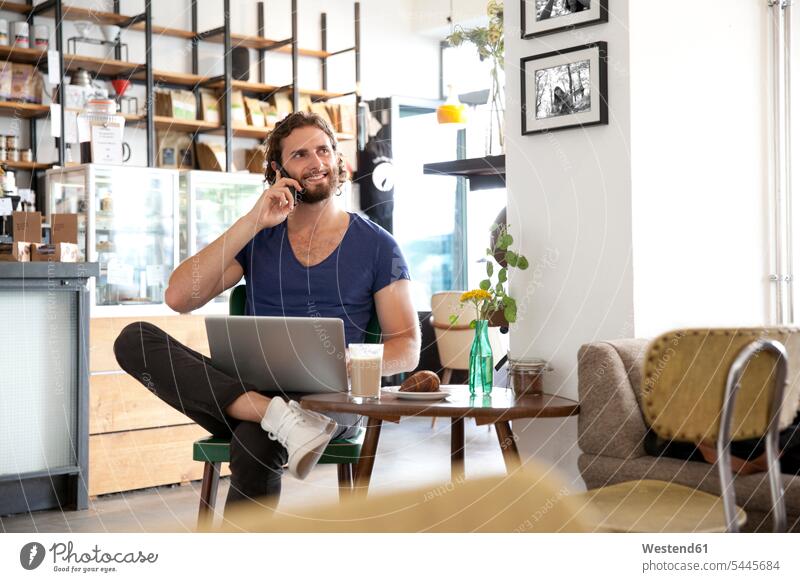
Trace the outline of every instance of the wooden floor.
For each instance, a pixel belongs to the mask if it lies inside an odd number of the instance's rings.
[[[90,501],[90,509],[83,511],[48,511],[0,517],[0,532],[141,532],[154,530],[192,531],[196,526],[200,481],[181,486],[165,487],[99,497]],[[439,419],[434,429],[430,428],[430,419],[403,419],[401,425],[385,423],[381,436],[370,492],[386,492],[448,481],[450,475],[449,457],[450,443],[449,419]],[[338,499],[336,469],[333,465],[317,466],[306,481],[298,481],[286,473],[283,480],[283,492],[278,511],[291,512],[292,508],[311,503],[334,502]],[[466,420],[466,477],[503,474],[505,470],[494,428],[478,427],[472,421]],[[217,510],[222,510],[229,480],[222,479]]]

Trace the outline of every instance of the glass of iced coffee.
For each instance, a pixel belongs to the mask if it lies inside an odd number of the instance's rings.
[[[380,395],[382,370],[383,344],[349,344],[351,372],[351,396],[364,399],[368,398],[379,399]]]

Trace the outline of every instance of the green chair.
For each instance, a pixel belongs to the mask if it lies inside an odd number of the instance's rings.
[[[221,464],[230,460],[230,439],[224,438],[210,437],[196,441],[193,445],[193,460],[204,463],[204,468],[198,519],[198,528],[210,524],[216,502]],[[348,439],[335,439],[330,442],[320,459],[319,464],[337,464],[340,500],[345,498],[352,490],[354,484],[355,470],[361,452],[361,448],[364,438],[364,431],[362,428],[357,435]],[[246,285],[238,285],[231,292],[229,300],[229,312],[232,316],[245,314],[246,294]],[[374,312],[367,328],[365,343],[379,343],[381,339],[381,331],[377,316]]]

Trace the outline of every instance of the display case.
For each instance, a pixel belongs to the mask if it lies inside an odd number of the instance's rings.
[[[178,208],[179,176],[177,171],[141,167],[85,164],[76,167],[54,169],[47,172],[47,190],[46,213],[48,221],[53,213],[77,213],[80,259],[100,263],[100,273],[96,285],[91,286],[93,315],[99,314],[105,306],[135,305],[164,306],[164,293],[169,275],[179,261],[178,237],[179,217]]]
[[[241,217],[252,209],[264,189],[263,176],[250,173],[228,173],[191,170],[180,172],[180,259],[184,260],[201,250],[220,236]],[[227,301],[227,293],[223,293],[213,301],[219,303]]]

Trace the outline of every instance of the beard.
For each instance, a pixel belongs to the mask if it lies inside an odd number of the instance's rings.
[[[312,173],[305,177],[300,181],[304,189],[301,195],[302,202],[312,204],[321,202],[333,196],[338,188],[339,184],[337,171],[333,168],[330,168],[325,179],[309,184],[307,179],[314,175]]]

